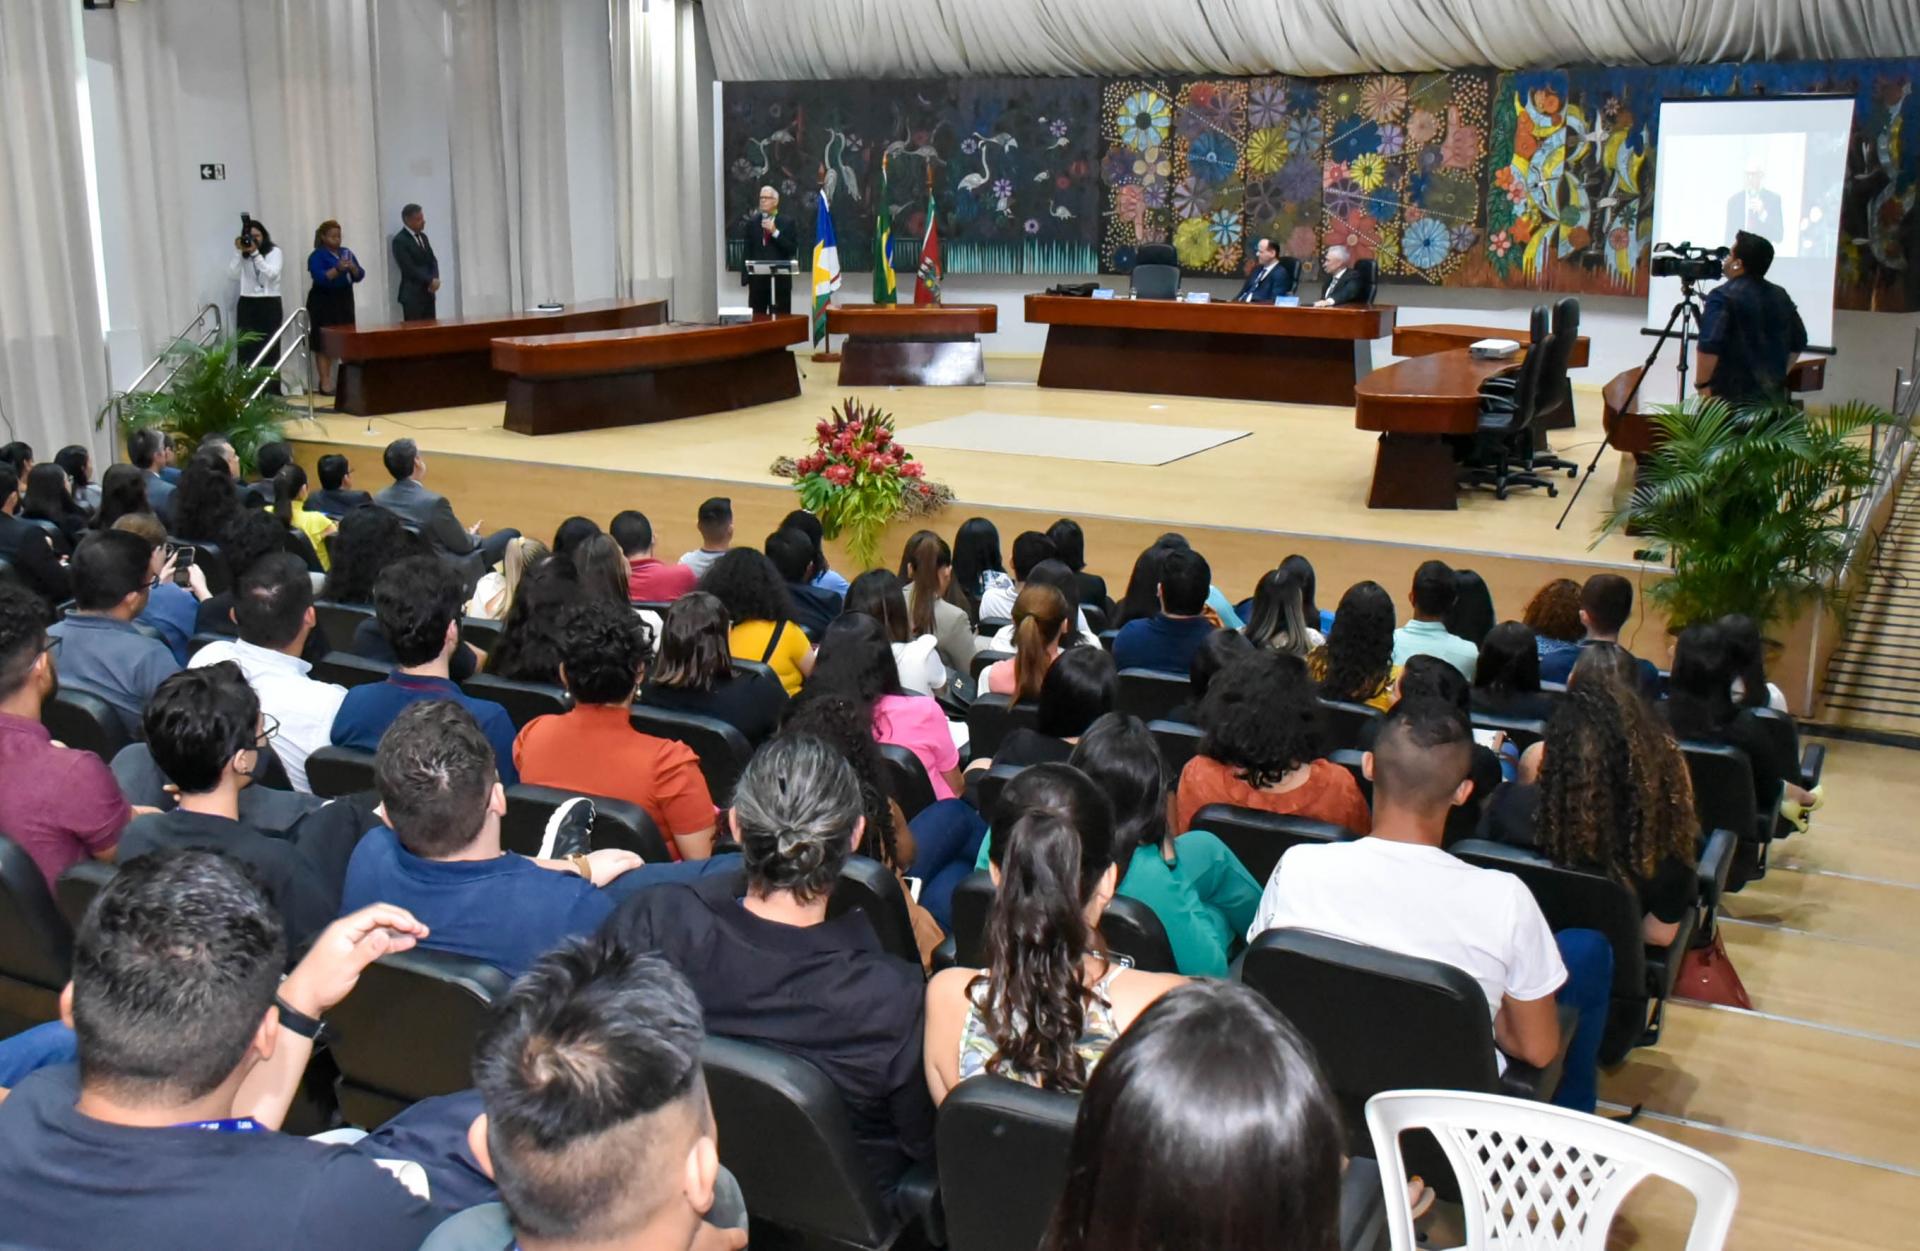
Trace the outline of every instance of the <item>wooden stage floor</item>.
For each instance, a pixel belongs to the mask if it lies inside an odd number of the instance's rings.
[[[1419,561],[1435,556],[1482,572],[1504,614],[1516,615],[1533,589],[1561,571],[1579,579],[1600,566],[1636,573],[1633,541],[1617,535],[1592,543],[1616,485],[1622,458],[1609,451],[1562,531],[1553,528],[1573,484],[1562,477],[1560,499],[1522,490],[1499,502],[1485,491],[1462,494],[1458,512],[1369,511],[1364,504],[1375,448],[1374,436],[1354,429],[1351,409],[1042,389],[1023,381],[999,381],[982,388],[840,389],[834,367],[802,359],[803,395],[791,401],[660,424],[533,438],[504,431],[499,403],[406,413],[365,420],[328,414],[289,429],[308,465],[322,450],[347,450],[362,490],[386,485],[377,457],[352,451],[411,435],[429,457],[429,482],[452,497],[462,518],[549,534],[560,519],[577,511],[605,522],[618,508],[637,507],[649,514],[667,557],[698,544],[692,518],[699,500],[715,494],[734,498],[739,541],[756,543],[793,504],[790,487],[767,472],[776,457],[805,453],[814,423],[847,394],[878,404],[895,414],[903,444],[914,450],[914,426],[979,410],[1026,415],[1251,430],[1251,436],[1160,467],[929,448],[916,450],[933,478],[952,487],[957,502],[930,524],[948,537],[968,515],[990,516],[1009,544],[1014,534],[1068,514],[1087,527],[1089,565],[1119,591],[1137,553],[1163,531],[1178,528],[1213,562],[1217,583],[1239,598],[1287,552],[1300,551],[1316,563],[1327,608],[1352,581],[1372,577],[1400,597]],[[1552,436],[1557,450],[1584,463],[1599,435],[1598,395],[1580,395],[1581,424]],[[991,364],[998,376],[1030,374],[1018,359]],[[898,527],[883,550],[895,552],[911,527]]]

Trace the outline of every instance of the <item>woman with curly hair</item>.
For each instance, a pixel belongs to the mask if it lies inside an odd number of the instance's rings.
[[[1558,578],[1545,583],[1527,604],[1522,616],[1522,622],[1533,629],[1540,660],[1554,659],[1559,663],[1567,663],[1567,656],[1577,653],[1580,640],[1586,635],[1580,616],[1581,587],[1579,583],[1567,578]]]
[[[1053,1091],[1079,1092],[1116,1038],[1160,995],[1185,983],[1181,976],[1140,972],[1110,957],[1096,927],[1118,887],[1114,813],[1108,798],[1091,778],[1068,765],[1046,764],[1026,769],[1008,783],[994,815],[992,869],[998,888],[986,926],[986,969],[953,968],[937,973],[927,986],[924,1050],[928,1085],[936,1104],[962,1080],[985,1072]]]
[[[172,496],[170,533],[189,540],[218,542],[239,508],[233,476],[224,458],[211,449],[196,452],[188,464],[179,485]]]
[[[1201,706],[1201,725],[1205,732],[1197,753],[1183,770],[1175,795],[1174,826],[1180,833],[1191,829],[1195,813],[1210,803],[1220,803],[1328,821],[1361,835],[1371,831],[1371,813],[1356,781],[1346,769],[1324,758],[1323,737],[1316,691],[1303,662],[1291,655],[1263,649],[1240,659],[1215,677]],[[1348,609],[1344,599],[1335,633]]]
[[[383,508],[364,507],[353,510],[341,520],[333,545],[331,566],[318,598],[335,603],[372,606],[374,581],[401,547],[406,531],[397,515]]]
[[[1351,586],[1341,598],[1327,642],[1307,656],[1308,671],[1319,684],[1319,695],[1330,700],[1366,704],[1385,712],[1393,703],[1392,684],[1398,672],[1392,662],[1395,613],[1392,597],[1376,582],[1366,581]]]
[[[732,657],[770,665],[790,697],[798,694],[814,664],[814,649],[799,626],[793,623],[790,596],[777,568],[761,551],[746,547],[733,547],[717,559],[700,580],[699,589],[718,598],[732,623],[729,638]]]
[[[566,640],[564,621],[569,611],[587,600],[568,562],[551,556],[526,574],[504,621],[500,641],[490,650],[485,667],[488,674],[510,680],[558,685]]]

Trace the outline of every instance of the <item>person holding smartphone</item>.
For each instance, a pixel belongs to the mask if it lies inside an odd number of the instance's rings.
[[[242,233],[235,239],[235,254],[229,264],[229,274],[238,280],[239,288],[235,312],[235,336],[244,341],[243,353],[252,365],[262,365],[262,350],[277,330],[284,318],[281,295],[281,278],[284,254],[274,243],[266,225],[242,213]],[[278,394],[279,385],[276,379],[269,389]]]
[[[366,271],[352,251],[343,245],[341,225],[329,218],[315,230],[313,249],[307,263],[312,283],[305,301],[315,342],[319,342],[318,333],[325,326],[356,324],[353,285],[365,279]],[[333,395],[333,360],[315,347],[314,354],[317,388],[322,395]]]

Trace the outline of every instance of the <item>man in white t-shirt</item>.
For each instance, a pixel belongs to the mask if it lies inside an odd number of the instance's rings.
[[[1552,1062],[1560,1047],[1555,994],[1569,978],[1553,934],[1524,883],[1512,874],[1470,866],[1441,849],[1447,813],[1470,794],[1471,731],[1457,709],[1437,699],[1404,700],[1388,715],[1364,764],[1374,786],[1373,832],[1357,841],[1296,846],[1285,853],[1266,887],[1248,938],[1271,928],[1300,928],[1347,941],[1450,964],[1472,976],[1486,995],[1499,1052],[1539,1067]]]

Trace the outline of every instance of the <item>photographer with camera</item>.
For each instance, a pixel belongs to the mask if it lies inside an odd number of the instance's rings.
[[[1787,398],[1787,372],[1807,346],[1807,331],[1787,290],[1764,279],[1774,259],[1774,245],[1761,235],[1740,231],[1722,265],[1725,281],[1706,297],[1697,352],[1696,390],[1742,409],[1781,403]]]
[[[235,338],[253,337],[242,352],[251,364],[263,364],[260,350],[278,329],[282,321],[281,277],[284,254],[274,243],[265,225],[242,212],[242,233],[234,240],[235,254],[229,264],[229,274],[239,280],[239,290],[235,313]],[[269,389],[278,394],[277,379]]]

